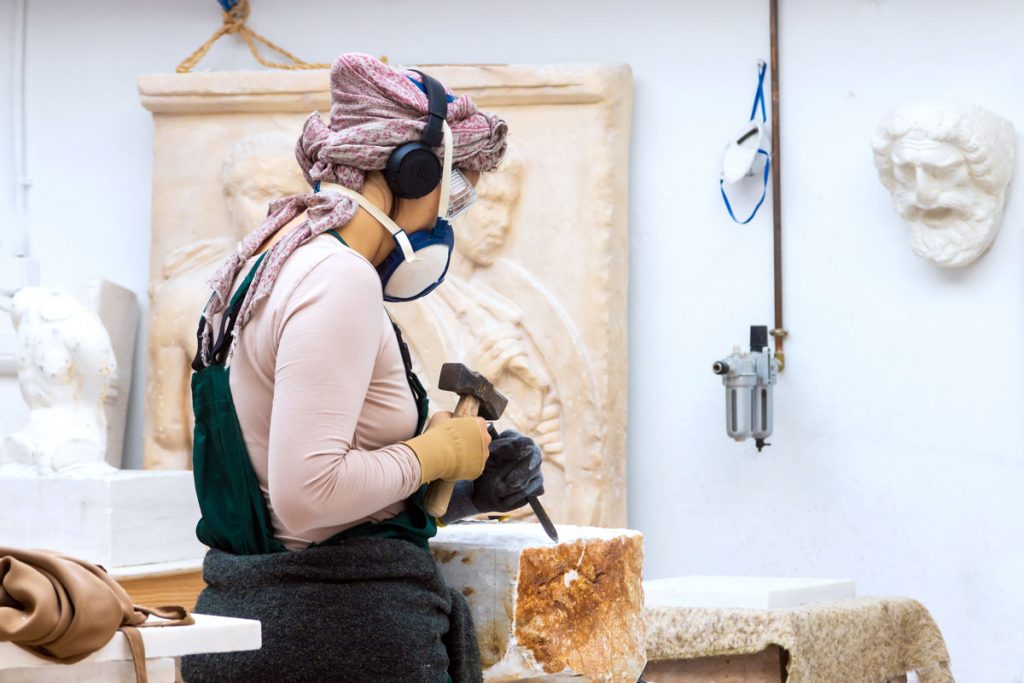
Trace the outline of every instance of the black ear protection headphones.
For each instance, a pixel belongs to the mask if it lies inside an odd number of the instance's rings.
[[[440,82],[426,74],[416,71],[422,78],[428,99],[428,121],[420,141],[406,143],[396,148],[389,158],[385,170],[386,180],[392,192],[400,197],[413,199],[428,195],[441,181],[442,165],[433,150],[443,143],[443,126],[447,113],[447,98],[445,90]]]

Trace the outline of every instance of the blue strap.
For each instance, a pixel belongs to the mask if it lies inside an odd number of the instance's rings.
[[[225,12],[230,13],[233,8],[237,4],[238,0],[218,0],[218,2],[221,6]]]
[[[762,149],[758,149],[757,154],[765,156],[765,163],[763,179],[763,188],[762,195],[750,214],[745,220],[741,221],[736,218],[724,188],[724,180],[720,179],[720,189],[725,205],[730,216],[735,222],[743,225],[747,224],[753,219],[765,200],[770,176],[770,157],[768,153]]]
[[[764,88],[764,82],[767,64],[762,61],[759,65],[758,84],[749,120],[753,121],[755,117],[759,105],[760,104],[762,123],[767,121],[765,105]]]
[[[406,77],[415,85],[425,94],[427,94],[425,85],[419,81],[409,76]],[[455,96],[446,93],[446,100],[449,104],[455,101]]]
[[[724,187],[724,180],[720,178],[720,191],[728,212],[733,221],[742,225],[748,224],[753,219],[765,200],[770,176],[770,155],[764,149],[758,149],[756,154],[765,156],[765,165],[764,169],[762,195],[750,214],[745,220],[741,221],[736,217]],[[753,122],[759,107],[761,112],[762,124],[766,123],[767,119],[764,91],[764,83],[767,67],[767,62],[760,61],[758,65],[758,82],[754,100],[749,120]]]

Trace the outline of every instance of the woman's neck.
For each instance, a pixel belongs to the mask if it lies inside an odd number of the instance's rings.
[[[436,220],[440,191],[439,187],[426,196],[416,199],[403,199],[396,202],[382,173],[378,171],[371,171],[367,175],[361,194],[384,213],[392,217],[395,223],[408,233],[432,227]],[[349,247],[364,257],[375,267],[379,266],[396,246],[387,226],[383,226],[364,209],[359,208],[351,220],[337,231]],[[268,250],[293,228],[305,218],[305,214],[300,214],[281,229],[262,246],[260,251]],[[321,190],[329,190],[333,183],[321,183]]]
[[[378,222],[371,214],[360,206],[350,221],[337,230],[348,246],[368,260],[375,267],[379,266],[390,253],[395,246],[389,230]],[[368,174],[361,195],[384,213],[389,215],[392,208],[392,195],[381,175],[379,182],[372,178],[372,174]],[[332,183],[322,183],[321,191],[330,190]]]

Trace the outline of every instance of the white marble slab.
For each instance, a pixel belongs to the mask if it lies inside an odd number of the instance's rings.
[[[108,574],[118,580],[138,579],[177,575],[201,571],[203,564],[203,558],[198,558],[180,561],[144,564],[124,567],[108,567]]]
[[[205,555],[206,549],[195,537],[195,527],[200,515],[191,471],[141,471],[115,470],[104,476],[0,476],[0,499],[4,504],[4,512],[0,517],[0,545],[54,550],[111,568],[164,562],[195,561]]]
[[[171,659],[192,654],[241,651],[259,649],[262,645],[260,621],[195,614],[195,625],[157,628],[141,628],[147,660]],[[57,668],[70,670],[83,665],[131,661],[131,653],[125,636],[118,631],[107,645],[75,665],[55,664],[37,657],[11,643],[0,643],[0,681],[8,682],[12,670],[39,668]]]
[[[49,667],[26,668],[3,670],[0,674],[0,680],[4,683],[138,683],[132,662],[91,662],[67,666],[56,665]],[[177,668],[175,659],[161,658],[163,659],[147,659],[146,664],[148,683],[177,683]]]
[[[645,607],[734,608],[765,609],[794,607],[856,597],[855,582],[850,580],[807,578],[741,577],[712,576],[684,576],[644,581]]]

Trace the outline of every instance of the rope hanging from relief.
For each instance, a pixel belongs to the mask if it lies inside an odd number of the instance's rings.
[[[331,68],[329,63],[308,63],[282,47],[248,27],[246,21],[249,15],[249,0],[217,0],[222,8],[223,24],[211,37],[178,65],[176,69],[177,73],[186,73],[191,71],[206,55],[217,40],[226,35],[236,34],[242,37],[254,58],[262,65],[269,68],[292,70],[317,69]],[[290,63],[268,61],[260,52],[257,43],[261,43],[267,48],[290,61]]]

